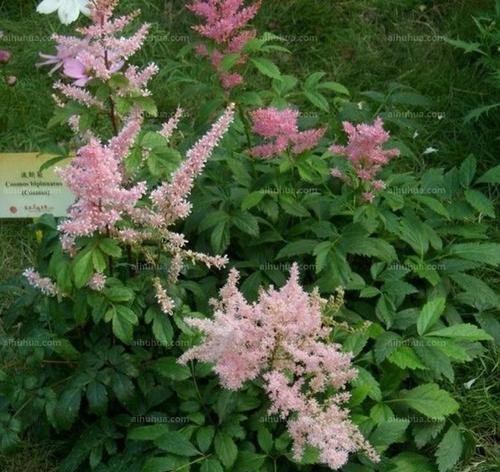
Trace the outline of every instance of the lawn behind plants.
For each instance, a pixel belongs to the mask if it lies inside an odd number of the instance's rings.
[[[473,54],[466,54],[446,42],[445,38],[474,40],[476,32],[473,17],[493,10],[495,2],[442,0],[433,1],[393,0],[368,1],[300,0],[265,0],[255,22],[257,27],[282,37],[283,43],[293,53],[275,55],[275,62],[282,68],[303,79],[312,71],[324,71],[328,79],[344,84],[351,92],[351,101],[361,107],[381,108],[386,123],[396,123],[400,130],[399,137],[409,144],[398,170],[414,171],[418,176],[428,167],[450,168],[461,163],[468,154],[474,154],[478,162],[478,175],[499,163],[499,114],[494,112],[476,121],[464,121],[465,115],[473,108],[490,103],[494,92],[487,73]],[[13,56],[11,62],[0,70],[1,74],[17,76],[16,86],[9,86],[0,79],[0,152],[50,151],[71,137],[69,130],[60,126],[46,128],[55,108],[51,99],[52,80],[46,70],[35,68],[39,52],[51,52],[54,48],[49,36],[54,32],[69,33],[72,28],[61,26],[54,15],[42,17],[35,12],[37,0],[0,0],[0,49],[9,49]],[[155,61],[162,71],[153,81],[151,89],[160,109],[167,115],[180,103],[190,113],[200,108],[190,90],[198,86],[176,78],[179,72],[189,67],[182,50],[197,36],[189,29],[194,20],[182,0],[126,0],[121,7],[127,10],[141,8],[144,20],[153,23],[151,37],[134,62]],[[461,416],[470,435],[474,437],[478,446],[466,461],[455,466],[455,472],[496,472],[500,470],[500,457],[498,420],[500,413],[500,358],[498,349],[492,349],[488,354],[459,369],[450,389],[462,404]],[[34,255],[38,243],[28,221],[0,221],[0,282],[7,280],[35,262]],[[7,472],[47,472],[55,470],[54,456],[58,445],[39,445],[28,441],[22,451],[13,457],[0,457],[0,470]],[[0,310],[12,302],[9,294],[0,294]],[[488,272],[488,284],[498,288],[499,277]],[[492,236],[499,237],[498,225],[495,220],[489,220]],[[498,203],[498,194],[489,196]]]

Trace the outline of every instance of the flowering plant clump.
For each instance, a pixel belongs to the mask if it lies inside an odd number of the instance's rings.
[[[295,155],[300,154],[315,147],[326,132],[325,128],[312,129],[304,131],[299,131],[297,122],[299,116],[299,112],[291,108],[280,110],[271,106],[270,108],[261,108],[251,112],[250,114],[253,124],[252,131],[256,134],[263,137],[271,142],[253,147],[249,151],[252,156],[266,158],[272,158],[277,156],[288,150]]]
[[[42,63],[56,79],[54,90],[55,112],[47,127],[64,124],[69,137],[49,163],[76,198],[63,219],[44,214],[33,224],[38,246],[36,262],[19,277],[0,285],[9,305],[2,315],[0,347],[0,454],[16,450],[26,436],[33,442],[55,439],[60,472],[189,470],[193,472],[314,471],[325,468],[368,472],[413,469],[451,471],[474,445],[449,386],[455,379],[455,367],[485,353],[484,343],[499,338],[497,294],[477,273],[493,273],[500,263],[499,245],[489,241],[487,219],[496,217],[487,186],[499,180],[495,168],[476,178],[477,162],[472,155],[454,169],[430,169],[421,176],[397,172],[388,164],[400,151],[385,148],[390,138],[381,121],[386,104],[355,106],[345,85],[329,80],[326,72],[314,72],[303,79],[282,72],[270,55],[291,53],[270,41],[287,39],[273,34],[259,35],[249,25],[261,4],[232,0],[195,0],[188,8],[204,21],[194,28],[211,43],[197,50],[210,58],[223,87],[215,86],[209,74],[199,77],[192,49],[164,40],[157,62],[141,65],[137,59],[157,45],[153,40],[143,49],[150,27],[146,23],[133,30],[139,11],[115,17],[119,0],[64,1],[48,0],[41,3],[46,11],[61,7],[67,20],[76,16],[70,5],[89,14],[72,36],[54,35],[56,53],[41,55]],[[336,116],[354,117],[360,124],[344,123],[348,144],[325,147],[334,134],[319,123],[337,130]],[[403,152],[410,154],[415,143],[404,142],[404,132],[391,120]],[[153,97],[166,96],[160,110]],[[399,96],[392,90],[389,102],[393,107]],[[388,183],[391,191],[374,194]]]
[[[59,225],[63,249],[73,257],[77,254],[77,238],[100,234],[139,249],[140,244],[154,241],[172,257],[170,280],[176,280],[183,266],[182,260],[202,261],[208,266],[223,267],[227,261],[225,257],[214,257],[184,249],[186,242],[183,235],[170,231],[169,227],[190,213],[190,204],[186,199],[192,188],[195,177],[202,171],[206,161],[232,121],[233,109],[232,104],[212,129],[187,152],[187,158],[171,179],[150,190],[145,181],[133,183],[131,175],[126,174],[125,159],[129,156],[141,130],[146,108],[151,107],[150,93],[146,86],[158,68],[152,63],[140,71],[136,66],[127,64],[127,60],[141,48],[150,25],[145,24],[129,38],[118,35],[140,12],[112,19],[117,0],[100,0],[90,7],[91,26],[78,29],[83,38],[54,35],[59,55],[52,57],[44,55],[45,64],[55,64],[52,72],[62,66],[63,80],[56,83],[54,87],[62,96],[55,100],[62,110],[68,109],[68,102],[74,101],[84,110],[104,112],[109,118],[113,137],[106,142],[94,135],[92,131],[82,129],[82,112],[69,115],[68,122],[75,132],[80,133],[85,144],[77,150],[76,157],[67,168],[57,170],[62,179],[77,198],[69,213],[69,218]],[[181,117],[181,109],[158,131],[158,138],[166,146]],[[171,314],[174,306],[157,277],[154,284],[159,304],[164,312]],[[85,282],[94,290],[106,284],[102,274],[105,267],[101,264],[96,267],[97,275],[85,274]],[[95,89],[90,81],[106,84]],[[102,97],[106,89],[107,96]]]
[[[384,150],[382,146],[390,139],[390,135],[383,127],[383,122],[381,118],[377,118],[373,125],[361,124],[356,126],[348,122],[344,122],[343,126],[349,140],[347,146],[333,145],[329,148],[332,153],[346,156],[354,171],[356,176],[363,182],[367,184],[368,190],[362,194],[365,201],[372,202],[375,196],[372,190],[380,190],[385,188],[385,183],[381,180],[375,179],[376,175],[383,167],[387,165],[392,158],[399,156],[400,152],[397,148]],[[341,170],[337,168],[331,170],[331,176],[349,181],[349,177],[344,175]]]
[[[260,7],[260,1],[244,7],[244,0],[197,0],[186,7],[204,20],[204,24],[193,26],[194,30],[204,37],[212,41],[214,46],[210,48],[203,44],[198,45],[196,49],[199,55],[209,58],[218,75],[224,89],[229,90],[243,83],[243,76],[237,72],[228,72],[222,60],[230,55],[236,58],[236,64],[240,66],[246,64],[247,58],[243,51],[246,44],[256,36],[256,29],[245,29],[248,24],[256,15]]]
[[[298,460],[302,457],[306,444],[318,448],[320,461],[327,464],[331,469],[338,469],[347,462],[349,453],[360,449],[366,451],[373,460],[378,461],[378,456],[348,417],[348,411],[340,405],[349,399],[349,394],[345,392],[346,383],[357,375],[351,364],[351,354],[341,352],[341,346],[327,342],[331,330],[322,324],[322,310],[327,303],[316,290],[310,296],[299,284],[298,266],[294,264],[291,269],[289,281],[279,290],[271,289],[260,292],[259,301],[249,305],[236,286],[239,276],[236,270],[232,269],[227,283],[221,291],[220,301],[213,301],[216,310],[213,320],[190,318],[185,320],[188,325],[200,329],[206,337],[202,344],[189,350],[179,360],[182,364],[193,359],[215,363],[214,369],[225,387],[231,389],[241,388],[243,382],[261,377],[271,403],[269,414],[277,413],[283,418],[288,420],[288,430],[294,441],[294,455]],[[321,398],[329,388],[337,392],[321,402]]]

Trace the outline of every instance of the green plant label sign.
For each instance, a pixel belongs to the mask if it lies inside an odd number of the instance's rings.
[[[0,218],[26,218],[37,217],[48,212],[56,216],[66,216],[68,208],[74,201],[74,196],[54,172],[54,167],[45,168],[41,167],[54,156],[35,153],[2,153],[0,157]],[[63,166],[70,160],[58,161],[58,166]]]

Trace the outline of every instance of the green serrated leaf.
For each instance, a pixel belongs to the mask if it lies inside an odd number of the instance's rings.
[[[94,267],[92,255],[92,250],[84,250],[77,255],[74,260],[73,265],[73,270],[75,285],[77,288],[81,288],[85,286],[94,272]]]
[[[176,357],[164,357],[155,361],[153,365],[153,369],[163,376],[169,378],[173,380],[181,381],[190,378],[191,374],[190,369],[187,367],[178,363]]]
[[[413,389],[406,392],[399,399],[409,407],[417,411],[430,418],[441,420],[458,410],[459,405],[446,390],[441,390],[437,384],[431,383],[420,385]]]
[[[200,453],[191,443],[186,437],[179,432],[175,431],[170,431],[163,434],[154,440],[155,445],[161,449],[167,452],[178,455],[183,456],[189,457],[199,455]]]
[[[476,210],[480,213],[484,214],[492,218],[495,218],[495,211],[493,203],[488,197],[481,192],[476,190],[470,189],[465,190],[465,197],[467,202]]]
[[[491,169],[490,169],[477,179],[476,183],[482,183],[499,184],[500,182],[500,165],[498,165]]]
[[[431,336],[447,338],[452,338],[456,340],[475,341],[490,341],[494,339],[487,333],[474,325],[467,323],[455,325],[437,330],[429,333],[425,336]]]
[[[263,74],[271,78],[276,79],[281,79],[281,73],[278,67],[271,61],[265,58],[255,58],[250,60],[259,71]]]
[[[417,322],[417,330],[419,335],[425,334],[438,320],[441,315],[444,311],[446,303],[446,299],[443,297],[438,297],[426,303],[422,309],[419,315]]]
[[[228,468],[232,467],[237,457],[238,453],[237,447],[233,440],[228,434],[220,432],[216,433],[214,441],[214,445],[217,456],[225,467]]]
[[[446,472],[452,469],[458,462],[462,454],[464,444],[462,434],[460,430],[455,425],[451,425],[450,427],[443,437],[439,444],[435,455],[439,470],[439,472]]]
[[[419,358],[415,352],[411,347],[407,346],[402,346],[398,348],[388,356],[388,360],[402,369],[426,369],[426,366],[421,362]]]

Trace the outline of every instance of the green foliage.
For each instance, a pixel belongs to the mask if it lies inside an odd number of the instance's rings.
[[[333,294],[338,286],[346,287],[346,307],[332,317],[332,341],[355,353],[358,377],[352,384],[351,410],[363,433],[384,457],[380,465],[370,465],[364,457],[354,457],[346,471],[449,471],[468,453],[474,442],[462,427],[461,399],[452,389],[456,369],[485,353],[485,343],[499,339],[498,297],[487,281],[500,264],[500,245],[492,242],[488,222],[495,217],[492,185],[498,183],[498,168],[477,172],[477,160],[471,155],[458,166],[429,169],[411,176],[404,165],[386,170],[387,187],[370,206],[361,202],[357,190],[334,182],[328,172],[335,159],[321,146],[317,151],[265,163],[248,158],[248,110],[261,105],[284,106],[293,99],[312,107],[315,121],[339,125],[336,115],[351,117],[356,107],[349,90],[322,71],[298,77],[286,74],[272,36],[255,39],[247,48],[258,87],[237,92],[231,98],[240,105],[240,114],[225,144],[197,184],[193,197],[194,212],[182,228],[196,248],[230,254],[231,264],[241,269],[244,293],[254,299],[259,286],[284,282],[290,262],[298,260],[306,285],[318,285],[323,295]],[[226,276],[195,267],[187,270],[176,288],[176,314],[169,319],[157,309],[154,295],[146,282],[152,274],[129,272],[130,255],[112,238],[86,240],[77,257],[71,260],[61,252],[54,218],[42,217],[32,228],[43,233],[37,264],[71,297],[48,300],[19,280],[5,287],[15,292],[16,300],[5,313],[2,336],[17,342],[1,343],[0,430],[2,451],[16,450],[25,435],[65,439],[60,470],[225,471],[318,470],[316,451],[308,451],[300,466],[293,460],[284,423],[266,416],[267,402],[257,383],[250,383],[237,393],[222,389],[206,364],[179,365],[175,359],[200,338],[181,321],[184,316],[209,316],[207,303]],[[165,74],[181,66],[190,68],[174,79],[187,86],[176,98],[189,94],[205,101],[209,90],[213,98],[184,132],[188,134],[218,110],[224,97],[221,90],[206,81],[208,73],[189,56],[189,46],[165,70]],[[378,110],[384,116],[403,107],[430,107],[429,98],[402,84],[391,84],[387,93],[366,92],[364,97],[371,102],[355,116],[370,121]],[[143,135],[128,163],[132,169],[141,148],[151,148],[147,163],[148,178],[159,179],[170,174],[182,156],[150,130]],[[110,262],[114,270],[103,293],[96,294],[85,286],[93,272],[106,270]],[[413,159],[418,155],[404,136],[403,123],[392,120],[404,156]],[[167,109],[144,99],[140,105],[153,117]],[[229,71],[237,58],[227,56],[223,66]],[[30,346],[21,345],[24,339],[37,340]],[[66,119],[59,115],[51,124]],[[121,78],[113,77],[110,87]]]

